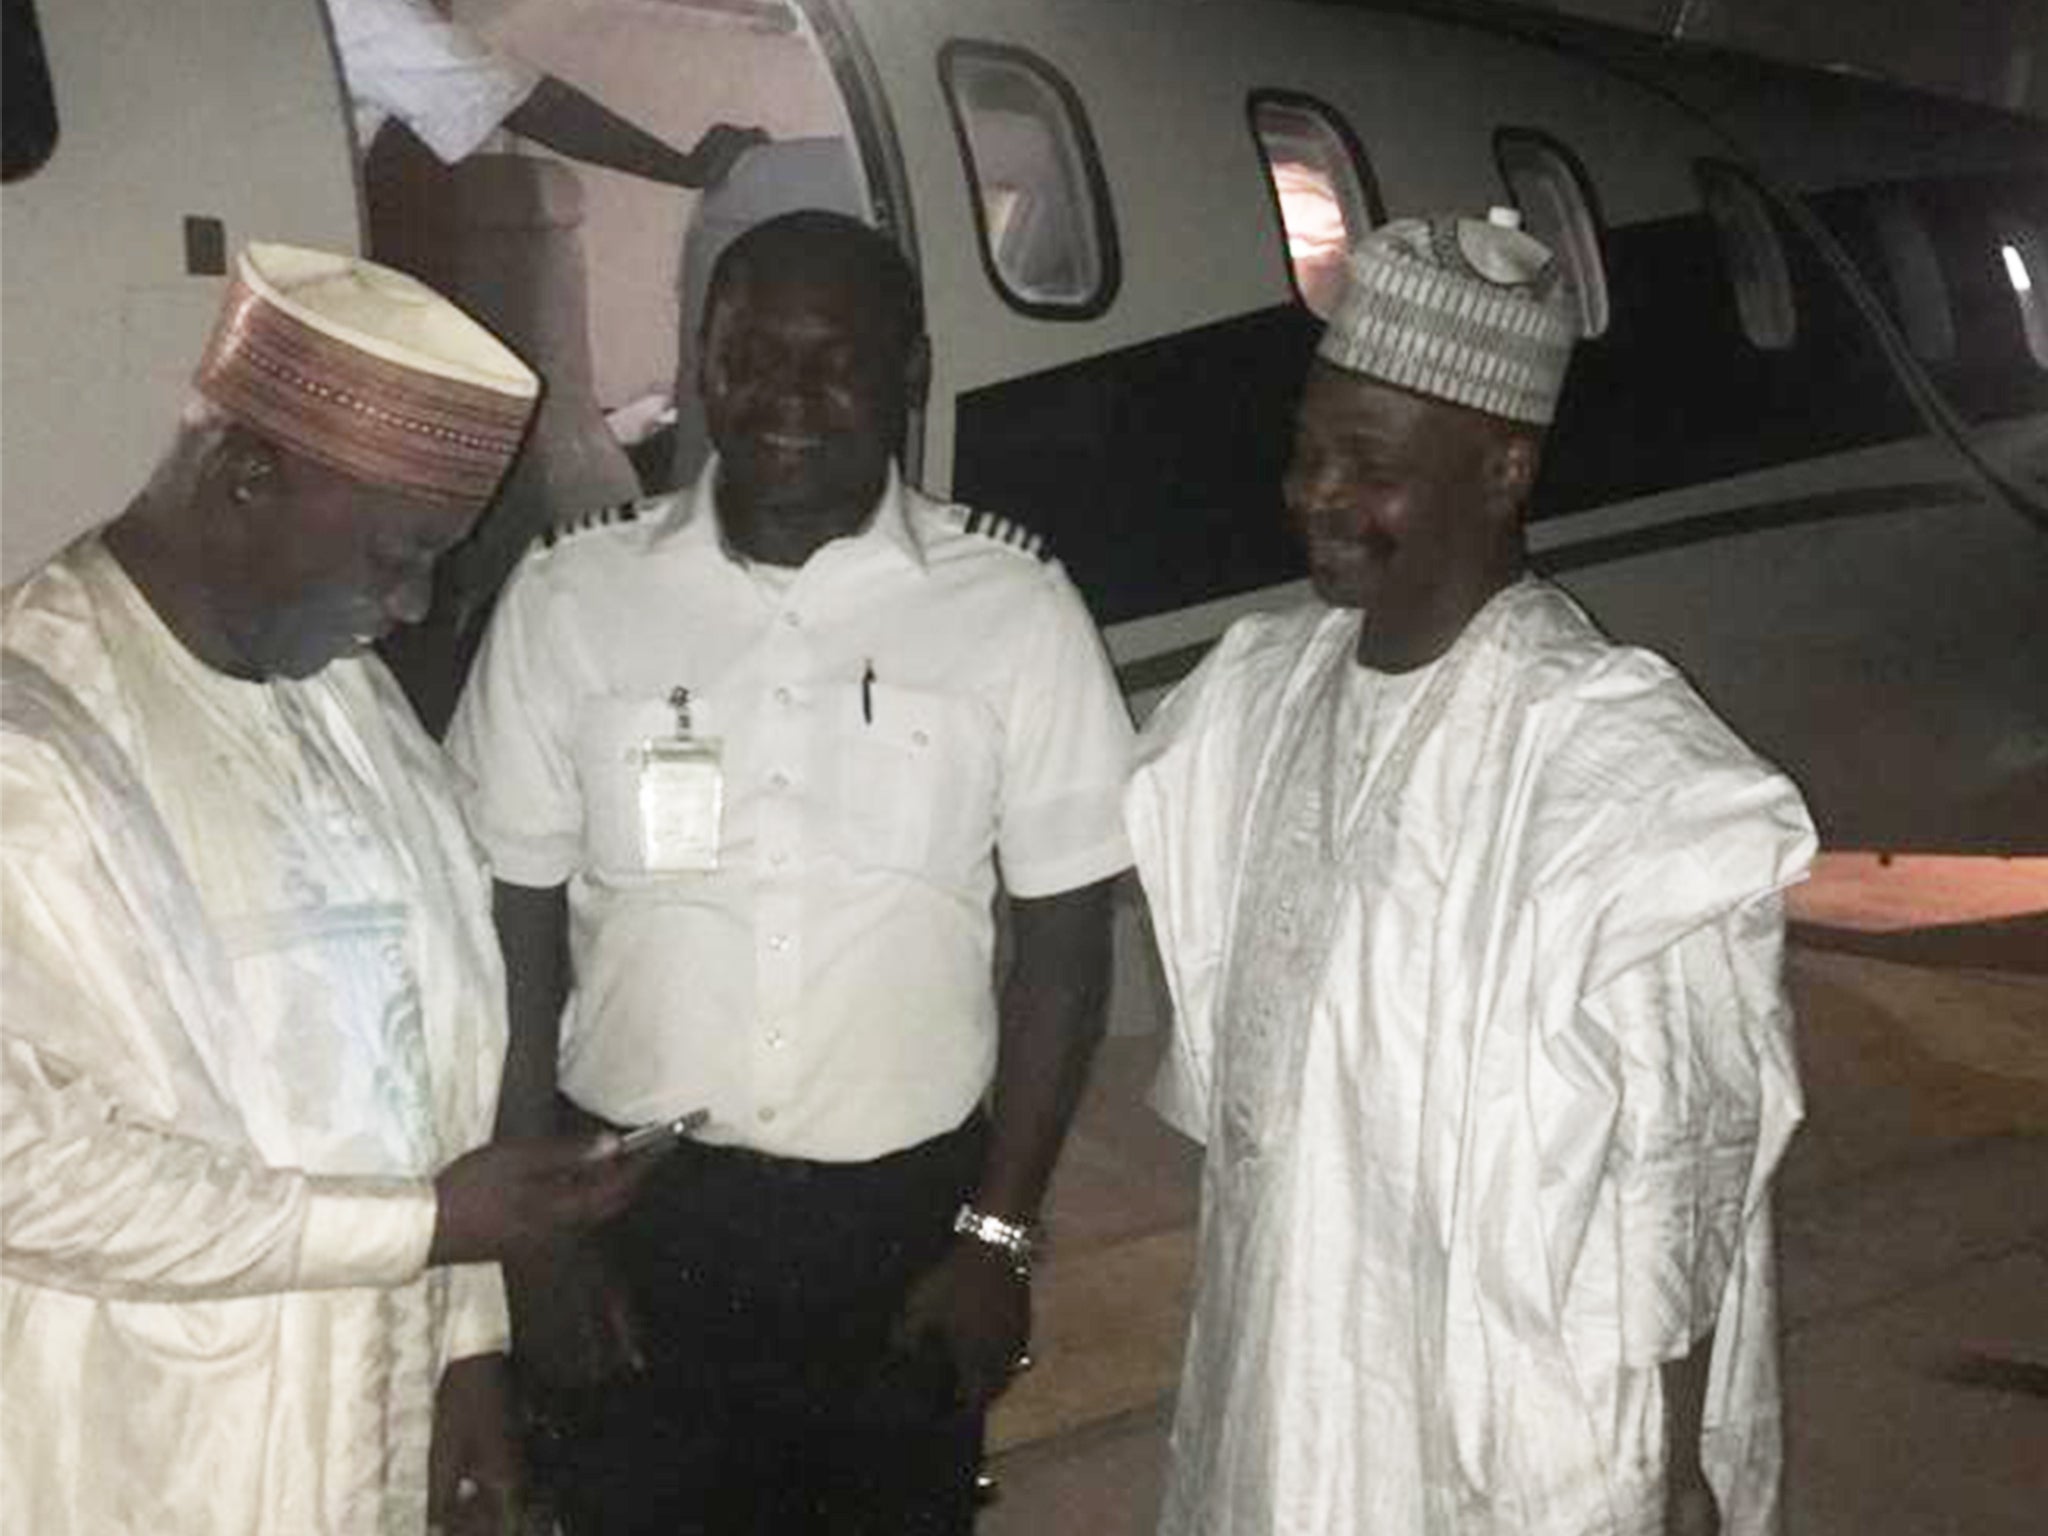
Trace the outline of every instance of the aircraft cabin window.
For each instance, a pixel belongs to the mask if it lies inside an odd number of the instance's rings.
[[[1876,195],[1870,206],[1884,264],[1896,302],[1899,322],[1915,355],[1925,362],[1945,362],[1955,357],[1956,329],[1946,285],[1932,239],[1918,209],[1903,191],[1892,191]]]
[[[2035,228],[2003,216],[1994,222],[2000,266],[2018,307],[2028,350],[2037,366],[2048,369],[2048,250]]]
[[[1107,191],[1082,104],[1070,86],[1041,59],[1011,48],[955,41],[943,50],[939,67],[974,197],[984,264],[996,288],[1015,309],[1040,318],[1077,319],[1099,315],[1111,302],[1117,281],[1116,247]]]
[[[1716,233],[1744,332],[1752,344],[1762,350],[1783,350],[1791,348],[1797,336],[1797,310],[1788,263],[1775,221],[1762,194],[1751,179],[1737,167],[1720,162],[1701,161],[1696,168],[1706,210]]]
[[[58,132],[57,113],[34,0],[0,0],[0,86],[0,121],[4,121],[4,133],[0,133],[0,180],[10,183],[32,175],[46,163],[55,148]]]
[[[1610,321],[1610,309],[1598,215],[1589,178],[1572,154],[1549,136],[1528,129],[1506,128],[1495,136],[1496,161],[1509,195],[1522,214],[1526,231],[1554,251],[1577,302],[1582,336],[1590,338],[1604,334]]]
[[[1282,92],[1258,92],[1252,96],[1249,109],[1253,135],[1263,158],[1289,260],[1290,275],[1298,298],[1315,316],[1327,318],[1342,288],[1345,259],[1352,244],[1381,218],[1382,213],[1366,159],[1341,115],[1311,98]]]

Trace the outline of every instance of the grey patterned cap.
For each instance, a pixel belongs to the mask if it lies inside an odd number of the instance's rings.
[[[1546,426],[1552,419],[1578,328],[1573,300],[1552,252],[1519,229],[1514,209],[1493,209],[1486,221],[1452,218],[1393,221],[1367,234],[1348,257],[1346,285],[1317,347],[1319,358],[1400,388],[1519,422]]]

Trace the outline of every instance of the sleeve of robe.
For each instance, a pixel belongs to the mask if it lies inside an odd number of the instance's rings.
[[[1173,1007],[1172,1035],[1148,1098],[1153,1109],[1174,1128],[1197,1142],[1206,1141],[1211,1087],[1215,1010],[1229,898],[1221,825],[1238,815],[1214,742],[1208,742],[1207,702],[1225,647],[1220,646],[1159,705],[1140,734],[1134,771],[1125,795],[1125,822],[1147,904],[1148,916]]]
[[[1762,1216],[1768,1184],[1798,1116],[1799,1092],[1793,1062],[1792,1021],[1781,983],[1783,902],[1774,894],[1752,902],[1616,978],[1586,1002],[1586,1009],[1618,1051],[1622,1094],[1609,1161],[1619,1212],[1622,1357],[1629,1366],[1646,1367],[1681,1358],[1714,1327],[1748,1228]]]
[[[0,1041],[0,1267],[18,1281],[100,1297],[160,1301],[402,1283],[422,1272],[434,1227],[435,1198],[429,1180],[316,1176],[268,1165],[233,1133],[233,1118],[170,1005],[147,936],[137,930],[87,834],[60,772],[10,736],[0,766],[6,817],[0,861],[0,979],[7,1004]]]
[[[1616,1047],[1622,1095],[1606,1168],[1615,1190],[1618,1232],[1618,1322],[1621,1360],[1640,1370],[1682,1358],[1710,1332],[1714,1339],[1702,1453],[1731,1536],[1774,1529],[1781,1448],[1770,1183],[1801,1114],[1791,1012],[1782,984],[1783,905],[1773,893],[1749,902],[1612,980],[1584,1004],[1587,1015]]]

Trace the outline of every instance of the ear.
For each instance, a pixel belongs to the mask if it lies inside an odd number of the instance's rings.
[[[281,460],[274,446],[239,425],[230,426],[213,449],[205,472],[205,483],[215,486],[228,503],[238,508],[266,504],[281,491]]]
[[[1504,521],[1518,522],[1532,492],[1541,457],[1541,438],[1533,432],[1511,430],[1500,433],[1495,440],[1487,461],[1487,486],[1490,512]]]
[[[732,302],[733,283],[729,282],[707,294],[689,349],[695,363],[694,378],[698,399],[702,401],[710,398],[713,382],[713,357],[726,310]]]
[[[906,354],[904,371],[906,408],[915,411],[924,406],[930,388],[932,360],[929,337],[921,332],[911,343]]]

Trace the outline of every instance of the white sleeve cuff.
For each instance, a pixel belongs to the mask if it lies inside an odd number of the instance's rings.
[[[420,1275],[425,1268],[434,1233],[437,1205],[433,1184],[425,1179],[315,1177],[309,1180],[309,1207],[301,1235],[296,1276],[298,1288],[312,1290],[404,1284]]]
[[[510,1352],[509,1312],[501,1270],[495,1263],[460,1265],[451,1270],[447,1359],[453,1361],[476,1356]]]
[[[582,865],[581,837],[574,835],[563,838],[510,841],[480,834],[492,879],[506,884],[539,890],[547,890],[567,883]]]
[[[1120,874],[1132,867],[1133,859],[1128,839],[1120,832],[1083,851],[1057,859],[1018,864],[1006,858],[1001,866],[1005,891],[1021,899],[1037,899],[1074,891]]]
[[[443,163],[453,165],[477,152],[534,91],[543,77],[541,72],[516,60],[500,57],[492,75],[475,77],[464,89],[450,90],[447,104],[409,124]]]

